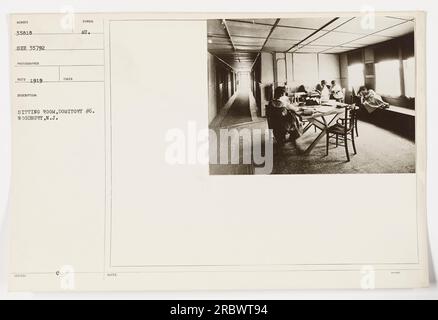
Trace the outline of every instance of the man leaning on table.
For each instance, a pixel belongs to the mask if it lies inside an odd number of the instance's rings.
[[[330,94],[330,98],[335,100],[340,101],[344,99],[344,94],[340,85],[337,84],[335,80],[332,80],[331,83]]]
[[[282,113],[282,123],[281,125],[286,133],[287,137],[286,140],[296,141],[294,140],[303,134],[303,129],[301,121],[297,114],[300,110],[295,104],[291,103],[289,98],[286,93],[286,88],[282,86],[276,88],[274,92],[274,99],[269,102],[269,107]]]

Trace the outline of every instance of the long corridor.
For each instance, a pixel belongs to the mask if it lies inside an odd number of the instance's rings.
[[[220,124],[220,127],[224,128],[252,121],[250,108],[249,95],[248,91],[238,91],[237,96],[231,106],[226,115]]]

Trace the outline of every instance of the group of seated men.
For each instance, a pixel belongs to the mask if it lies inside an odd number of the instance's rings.
[[[278,141],[288,140],[293,141],[303,134],[303,125],[298,113],[300,109],[296,103],[292,103],[287,93],[288,91],[286,86],[280,86],[274,89],[274,96],[269,104],[269,108],[272,115],[282,115],[279,117],[275,117],[277,121],[276,128],[278,129],[274,129],[274,135]],[[331,81],[331,86],[327,85],[325,80],[322,80],[320,84],[318,84],[314,90],[307,90],[303,85],[298,88],[297,92],[308,94],[310,100],[316,94],[321,101],[327,101],[331,99],[342,101],[344,98],[344,93],[341,87],[337,84],[335,80]]]
[[[344,98],[344,93],[340,85],[336,83],[335,79],[331,81],[331,85],[327,84],[326,80],[322,80],[321,82],[317,84],[314,90],[307,89],[304,85],[299,86],[297,90],[297,92],[304,93],[309,93],[309,94],[313,92],[315,93],[324,101],[331,99],[339,101],[342,101]]]
[[[300,118],[297,113],[300,109],[297,104],[291,102],[288,96],[286,86],[280,86],[275,89],[273,98],[269,104],[270,109],[276,110],[282,114],[280,127],[282,127],[281,134],[282,135],[281,140],[285,139],[294,141],[303,133],[303,126]],[[383,100],[382,97],[372,90],[363,86],[359,88],[357,95],[361,98],[361,103],[369,113],[378,108],[386,108],[390,105]],[[344,93],[341,87],[337,84],[335,80],[331,81],[331,86],[327,85],[324,79],[321,83],[316,86],[315,90],[320,96],[322,101],[332,99],[339,101],[344,100]],[[308,93],[302,85],[297,91]],[[288,137],[283,137],[285,133]],[[276,135],[274,131],[274,136]]]

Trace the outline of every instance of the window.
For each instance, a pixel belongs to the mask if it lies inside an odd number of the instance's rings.
[[[415,96],[415,83],[416,79],[415,68],[415,57],[411,57],[403,61],[404,73],[405,94],[407,98],[414,98]]]
[[[396,97],[401,96],[401,89],[400,68],[400,64],[399,60],[388,60],[379,62],[375,65],[376,77],[376,92],[380,94],[385,95]]]
[[[287,81],[286,76],[286,62],[285,58],[279,58],[281,59],[277,59],[277,82],[279,86],[283,86]]]
[[[353,64],[348,67],[348,84],[349,88],[354,88],[356,91],[359,87],[364,85],[364,65],[362,64]]]

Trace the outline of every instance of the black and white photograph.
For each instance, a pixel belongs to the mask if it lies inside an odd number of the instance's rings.
[[[210,129],[210,175],[257,174],[415,173],[415,98],[416,90],[414,18],[407,16],[377,15],[373,12],[357,16],[255,19],[220,19],[208,20],[209,125]]]
[[[276,299],[396,299],[437,297],[437,222],[428,192],[437,188],[432,178],[436,162],[433,147],[438,109],[433,107],[437,41],[432,41],[438,14],[425,0],[415,3],[307,2],[248,2],[246,6],[227,0],[216,1],[218,6],[203,7],[204,3],[176,2],[167,9],[144,3],[136,7],[117,2],[96,8],[84,0],[75,0],[74,6],[58,7],[60,2],[36,6],[31,0],[18,0],[0,8],[4,21],[1,62],[8,73],[3,79],[0,121],[0,223],[0,299],[132,298],[161,299],[169,296],[174,302],[156,305],[162,319],[226,318],[244,316],[280,319],[279,304],[262,301]],[[214,298],[218,303],[199,303],[195,300]]]

